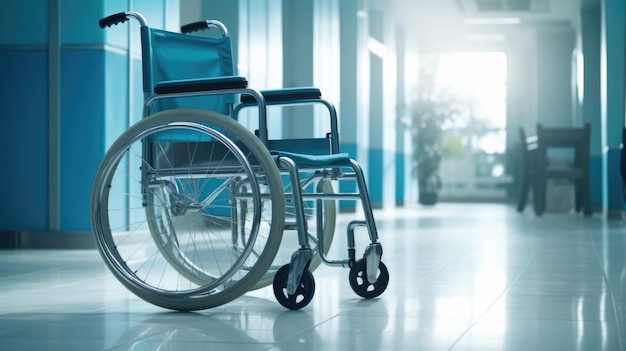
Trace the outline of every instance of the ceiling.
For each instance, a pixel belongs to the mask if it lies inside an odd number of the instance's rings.
[[[422,48],[428,50],[445,50],[445,46],[469,44],[474,45],[481,41],[486,45],[497,45],[506,41],[511,32],[534,31],[543,28],[578,30],[581,8],[592,7],[599,7],[602,0],[392,0],[395,8],[396,17],[405,24],[409,36],[413,35],[419,41]]]

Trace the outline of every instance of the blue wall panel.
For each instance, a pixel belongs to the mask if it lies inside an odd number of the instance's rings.
[[[102,2],[101,6],[103,9],[103,17],[106,16],[111,15],[115,13],[127,11],[131,10],[129,7],[129,0],[107,0]],[[74,0],[77,1],[82,1],[80,0]]]
[[[0,34],[0,45],[17,45],[21,46],[38,45],[45,45],[48,41],[48,0],[37,0],[21,1],[14,0],[3,2],[0,14]]]
[[[395,195],[396,193],[395,200],[397,205],[401,205],[405,204],[405,178],[406,166],[405,162],[406,158],[407,158],[405,154],[399,153],[395,153],[395,161],[396,165],[395,176],[396,181],[395,184]]]
[[[606,171],[608,175],[607,179],[608,183],[608,192],[607,197],[608,203],[607,207],[608,211],[618,213],[624,209],[624,200],[622,190],[622,181],[620,173],[620,150],[610,149],[607,153],[607,162],[608,162]]]
[[[124,55],[111,52],[105,52],[105,95],[103,96],[105,108],[105,130],[105,139],[102,146],[105,152],[110,146],[128,127],[128,58]],[[139,82],[140,87],[142,82]]]
[[[131,120],[131,124],[137,123],[143,116],[144,97],[143,86],[142,61],[138,59],[132,59],[132,84],[131,91],[130,95],[127,95],[127,99],[131,99],[133,108],[131,111],[132,116]]]
[[[341,144],[340,147],[341,152],[349,154],[352,159],[357,159],[358,149],[356,144]],[[355,201],[339,200],[339,207],[340,211],[349,212],[354,211],[355,207]],[[339,182],[339,192],[344,193],[352,192],[356,191],[356,185],[352,182]]]
[[[0,175],[0,230],[43,230],[47,228],[48,209],[47,158],[48,146],[47,123],[48,118],[47,89],[47,52],[43,50],[0,50],[0,96],[2,96],[2,111],[0,121],[0,148],[3,152],[3,163],[5,167]]]
[[[385,168],[383,165],[383,151],[378,149],[369,149],[369,166],[367,184],[372,205],[375,208],[381,208],[383,204],[383,187]]]
[[[626,208],[623,197],[620,170],[620,150],[609,150],[607,153],[607,167],[606,171],[609,176],[606,178],[609,183],[607,187],[608,191],[607,196],[607,211],[621,211]],[[603,165],[603,161],[602,156],[590,156],[590,187],[592,208],[595,210],[603,209],[603,185],[602,187],[603,177],[602,173]]]
[[[63,50],[61,54],[61,96],[60,123],[61,131],[60,160],[61,178],[60,191],[60,222],[62,231],[88,231],[90,227],[89,199],[92,183],[102,156],[104,141],[104,129],[103,125],[105,108],[104,101],[104,52],[93,50]]]
[[[105,34],[98,24],[99,19],[103,17],[103,6],[101,2],[97,1],[71,0],[62,0],[60,3],[60,33],[62,45],[104,45]]]
[[[591,203],[592,209],[596,210],[602,208],[602,157],[598,156],[590,155],[590,193]]]

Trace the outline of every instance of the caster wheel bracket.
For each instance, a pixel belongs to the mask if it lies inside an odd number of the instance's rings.
[[[305,270],[307,269],[312,257],[312,250],[309,248],[302,248],[292,254],[291,260],[287,282],[287,293],[290,295],[294,295],[297,290]]]
[[[382,254],[382,245],[379,243],[372,243],[365,249],[364,257],[366,261],[366,265],[367,281],[371,284],[375,283],[377,279],[377,275],[379,264],[381,260]]]

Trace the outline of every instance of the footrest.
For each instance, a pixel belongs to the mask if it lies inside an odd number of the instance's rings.
[[[320,89],[312,87],[307,87],[305,88],[289,88],[274,90],[264,90],[260,92],[264,97],[267,104],[287,103],[292,101],[301,100],[312,100],[321,99],[321,93]],[[257,103],[253,96],[247,95],[241,95],[241,102],[245,104],[250,104]]]
[[[156,84],[154,90],[155,94],[181,93],[190,92],[195,92],[217,90],[242,89],[247,88],[248,83],[246,78],[241,76],[232,76],[228,77],[176,80],[160,82]]]

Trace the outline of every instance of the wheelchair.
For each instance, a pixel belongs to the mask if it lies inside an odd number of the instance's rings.
[[[312,272],[321,263],[349,268],[349,282],[355,293],[364,298],[376,298],[388,288],[389,272],[381,259],[382,253],[363,173],[358,163],[339,151],[336,111],[332,105],[321,97],[319,89],[308,87],[261,91],[249,88],[246,78],[234,74],[230,38],[226,27],[218,21],[200,21],[181,27],[181,34],[148,27],[145,18],[137,12],[122,12],[100,19],[102,29],[134,19],[140,24],[144,103],[142,119],[123,132],[106,152],[95,177],[91,197],[91,222],[99,252],[111,272],[129,290],[141,299],[163,308],[186,311],[212,308],[229,302],[249,291],[272,285],[276,299],[287,309],[299,309],[310,303],[315,291],[315,283]],[[320,104],[328,110],[331,131],[323,138],[272,140],[268,138],[268,105],[284,106]],[[327,257],[336,227],[337,199],[361,202],[365,219],[350,221],[347,226],[348,257],[336,261]],[[241,110],[249,108],[257,109],[259,130],[250,130],[237,120]],[[361,259],[356,259],[355,232],[356,227],[366,227],[370,240]],[[335,193],[334,186],[341,181],[352,182],[357,190],[349,193]],[[201,30],[219,31],[215,36],[196,35]]]

